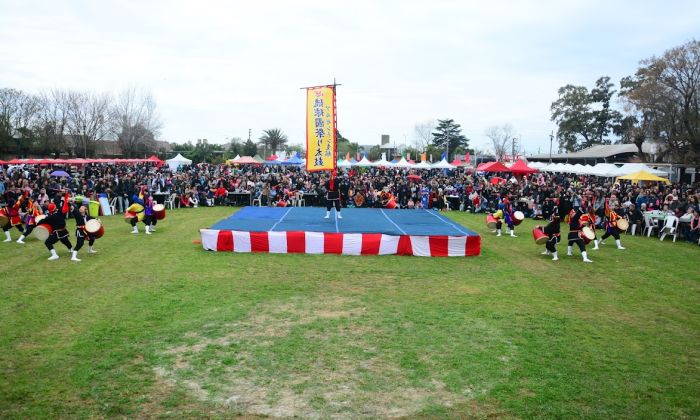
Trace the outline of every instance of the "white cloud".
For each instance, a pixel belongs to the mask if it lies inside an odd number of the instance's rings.
[[[490,125],[512,122],[528,150],[549,148],[549,108],[559,86],[568,83],[591,85],[602,74],[616,79],[635,70],[637,62],[694,37],[700,9],[693,1],[672,5],[593,1],[561,2],[529,2],[503,1],[492,4],[451,1],[430,2],[325,2],[103,1],[43,2],[0,0],[0,79],[4,85],[32,91],[55,87],[116,91],[133,84],[153,90],[164,122],[162,137],[173,142],[204,137],[216,143],[233,136],[245,138],[250,127],[256,139],[263,128],[280,127],[295,143],[304,140],[304,93],[299,87],[338,81],[339,128],[344,136],[361,143],[378,143],[380,134],[389,134],[400,143],[406,135],[410,144],[414,124],[430,118],[454,118],[478,147],[486,144],[483,132]]]

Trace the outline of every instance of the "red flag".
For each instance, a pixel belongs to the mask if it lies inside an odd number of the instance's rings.
[[[469,164],[470,162],[470,154],[468,151],[465,155],[464,160],[465,164]]]

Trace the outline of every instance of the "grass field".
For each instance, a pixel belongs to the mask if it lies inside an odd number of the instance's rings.
[[[81,252],[82,263],[72,263],[64,246],[58,243],[59,261],[47,261],[48,251],[33,238],[24,245],[0,243],[0,418],[111,417],[230,417],[239,416],[362,417],[667,418],[699,418],[700,410],[700,247],[625,235],[626,251],[616,250],[612,242],[589,254],[594,264],[582,264],[579,253],[552,263],[532,241],[529,220],[519,228],[519,238],[495,237],[487,232],[482,217],[453,212],[447,215],[482,234],[482,256],[469,258],[367,257],[208,253],[193,243],[199,230],[230,214],[230,207],[171,211],[153,236],[133,235],[119,216],[106,219],[106,236],[96,243],[97,255]]]

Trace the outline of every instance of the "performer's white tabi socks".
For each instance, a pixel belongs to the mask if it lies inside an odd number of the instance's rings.
[[[25,242],[23,241],[25,238],[24,234],[23,236],[22,234],[19,239],[16,242],[20,244],[24,244]]]
[[[71,260],[72,261],[80,262],[81,260],[77,258],[77,255],[78,251],[72,251],[72,255]]]
[[[88,253],[93,254],[97,253],[97,251],[91,246],[89,246],[88,251]]]
[[[573,256],[573,246],[568,246],[567,249],[567,256]]]
[[[133,234],[137,234],[139,233],[138,228],[137,226],[134,226],[131,232]]]
[[[616,240],[617,249],[623,250],[627,248],[624,248],[621,244],[621,240],[617,239],[619,240]]]
[[[47,259],[49,260],[55,260],[59,259],[59,257],[55,249],[51,249],[50,251],[51,255],[52,256]]]
[[[331,212],[327,211],[325,216],[324,219],[328,219],[330,217],[330,213]]]
[[[552,253],[553,259],[552,257],[552,261],[558,261],[558,254],[556,251]]]
[[[497,235],[495,236],[500,236],[498,237],[502,236],[501,229],[498,229],[497,231]]]
[[[145,227],[145,233],[148,235],[152,234],[151,233],[149,229],[149,227],[147,224]]]
[[[511,230],[510,232],[510,236],[513,237],[517,237],[514,232],[514,230]]]
[[[598,250],[599,248],[598,244],[598,240],[596,240],[598,239],[594,240],[594,245],[593,250]]]
[[[5,238],[4,242],[10,242],[12,241],[10,231],[8,230],[9,231],[5,231],[6,240]]]
[[[340,212],[337,213],[337,218],[340,219],[342,219],[342,214],[341,216]]]
[[[543,255],[548,255],[551,253],[546,249],[540,254]]]
[[[588,259],[586,250],[582,252],[583,262],[588,263],[592,263],[593,261],[589,259]]]

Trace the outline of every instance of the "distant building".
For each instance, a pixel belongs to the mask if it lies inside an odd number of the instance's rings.
[[[612,163],[617,162],[622,163],[643,161],[638,154],[638,149],[636,145],[632,144],[613,144],[611,145],[596,145],[576,152],[552,154],[551,157],[551,162],[589,164],[593,165],[597,163]],[[650,162],[656,162],[662,158],[664,151],[660,144],[653,142],[645,142],[642,146],[642,150]],[[547,154],[537,154],[526,157],[530,161],[538,161],[549,162],[551,155]]]

